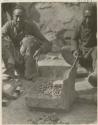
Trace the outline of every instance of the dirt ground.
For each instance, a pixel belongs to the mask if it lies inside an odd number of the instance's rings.
[[[10,100],[8,106],[2,108],[2,120],[3,124],[46,124],[50,123],[52,124],[56,123],[65,124],[97,124],[97,108],[96,104],[92,103],[93,104],[86,102],[88,101],[78,101],[78,100],[74,103],[69,112],[47,112],[36,110],[32,110],[26,106],[25,97],[27,93],[28,93],[31,88],[32,87],[34,91],[37,90],[39,91],[40,89],[40,85],[44,83],[45,84],[49,82],[50,81],[54,81],[54,79],[52,78],[44,77],[40,77],[32,81],[27,81],[23,79],[20,80],[20,81],[22,84],[22,89],[25,91],[15,100]],[[90,96],[93,92],[93,88],[87,81],[87,79],[80,79],[76,81],[75,87],[76,91],[78,91],[85,95],[85,93],[89,90]]]
[[[76,101],[71,108],[70,112],[52,112],[34,111],[36,110],[31,111],[27,106],[25,102],[25,96],[29,91],[31,87],[35,90],[35,89],[39,89],[40,83],[44,82],[47,83],[50,79],[45,77],[43,82],[43,78],[39,78],[37,79],[38,83],[36,84],[37,83],[33,81],[32,82],[21,79],[22,86],[24,91],[24,93],[20,95],[18,99],[9,101],[9,102],[8,106],[2,108],[2,114],[3,124],[32,124],[36,123],[36,124],[40,123],[44,124],[49,123],[53,124],[55,123],[74,124],[97,124],[97,107],[95,104],[91,104],[84,101]],[[72,2],[71,5],[66,5],[65,3],[59,4],[61,3],[55,3],[51,5],[50,6],[51,3],[46,4],[46,5],[42,3],[35,4],[33,7],[30,2],[29,4],[27,5],[27,3],[23,6],[27,7],[28,13],[30,14],[28,14],[30,21],[34,20],[38,25],[40,25],[41,30],[48,40],[52,41],[53,43],[53,50],[51,50],[55,52],[60,50],[59,46],[62,47],[63,45],[62,43],[70,45],[69,44],[69,40],[68,43],[66,42],[70,35],[71,31],[74,27],[74,23],[76,23],[81,20],[82,16],[82,11],[83,5],[76,5],[72,6]],[[83,90],[82,94],[86,91],[92,89],[92,88],[88,82],[84,80],[77,81],[75,90],[79,91]],[[54,68],[54,64],[58,66],[64,70],[65,61],[61,62],[56,60],[52,62],[53,61],[47,63],[47,59],[46,62],[46,66],[49,65]],[[61,35],[63,30],[63,35]],[[30,3],[30,7],[29,9],[29,5]],[[59,64],[56,63],[58,62]],[[45,67],[45,62],[44,65]]]
[[[46,116],[48,116],[48,117],[54,113],[54,112],[46,112],[33,110],[31,111],[27,106],[25,102],[25,96],[28,92],[31,87],[33,87],[35,91],[36,82],[28,82],[25,80],[21,80],[23,88],[25,91],[18,99],[10,101],[9,105],[7,107],[3,107],[3,124],[28,124],[39,123],[46,124],[44,123],[48,123],[51,121],[46,122]],[[56,116],[59,119],[60,123],[73,124],[92,124],[97,123],[97,106],[95,104],[91,104],[87,103],[76,102],[71,108],[71,111],[66,113],[67,112],[55,112],[55,118]],[[83,88],[84,84],[81,83],[82,85],[77,84],[77,89],[78,89],[82,86]],[[42,81],[42,78],[37,79],[40,81]],[[85,86],[87,87],[90,85]],[[45,81],[47,81],[46,79]]]

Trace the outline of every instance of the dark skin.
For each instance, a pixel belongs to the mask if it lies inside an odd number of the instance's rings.
[[[93,25],[92,12],[89,10],[85,10],[84,14],[84,18],[86,26],[88,26],[88,27],[92,25]]]
[[[17,31],[21,31],[22,25],[24,21],[25,17],[25,12],[21,9],[15,9],[13,12],[13,19],[16,24],[17,30]]]
[[[23,27],[23,25],[25,18],[25,12],[21,9],[15,9],[13,12],[13,19],[16,24],[17,30],[17,32],[20,32]],[[34,55],[34,59],[35,58],[40,55],[40,49],[36,51]],[[20,53],[23,55],[23,52]]]
[[[84,13],[83,18],[84,16],[85,26],[88,27],[93,26],[93,22],[92,13],[90,10],[85,10]],[[77,51],[74,51],[73,55],[75,58],[79,55],[79,51],[75,50]]]

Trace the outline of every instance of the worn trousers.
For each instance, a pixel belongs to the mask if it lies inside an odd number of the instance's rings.
[[[6,69],[8,73],[11,77],[14,76],[15,71],[17,71],[18,74],[25,75],[26,78],[31,79],[37,72],[37,67],[36,67],[37,65],[35,59],[33,59],[33,56],[22,56],[20,53],[20,47],[15,47],[13,43],[10,41],[3,41],[2,48],[2,58],[4,62]],[[34,49],[33,47],[33,50],[34,51],[37,51],[35,50]]]

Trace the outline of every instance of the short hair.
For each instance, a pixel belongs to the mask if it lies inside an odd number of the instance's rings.
[[[83,10],[83,15],[84,15],[86,10],[90,11],[91,13],[92,18],[95,26],[92,27],[96,27],[97,23],[97,6],[96,2],[88,2],[90,3],[86,3]],[[84,20],[83,21],[84,23]]]
[[[14,10],[19,9],[20,9],[25,12],[25,8],[24,7],[20,5],[16,5],[13,10],[14,13]]]
[[[96,3],[86,3],[85,7],[84,5],[83,13],[87,10],[91,11],[92,15],[96,13],[97,13],[97,7]]]

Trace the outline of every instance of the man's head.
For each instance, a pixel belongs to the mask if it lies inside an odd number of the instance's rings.
[[[90,10],[85,10],[84,13],[84,18],[86,25],[90,25],[92,22],[92,14]]]
[[[96,6],[91,4],[87,4],[84,9],[83,13],[84,19],[86,25],[91,26],[94,24],[96,15],[95,12],[96,14]]]
[[[23,24],[25,15],[25,9],[21,6],[16,6],[13,11],[13,19],[15,22],[17,27],[21,27],[21,24]]]

